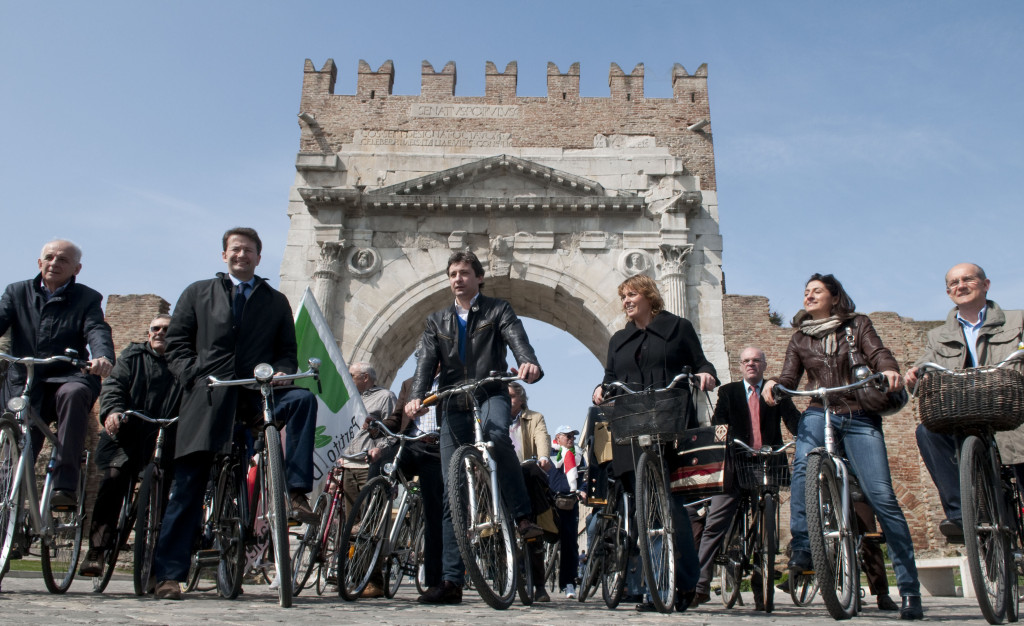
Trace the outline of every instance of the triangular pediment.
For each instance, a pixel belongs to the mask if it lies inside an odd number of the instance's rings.
[[[520,158],[503,154],[479,160],[367,192],[371,196],[442,196],[450,198],[477,198],[490,197],[519,198],[570,197],[602,197],[608,195],[604,187],[595,181]]]

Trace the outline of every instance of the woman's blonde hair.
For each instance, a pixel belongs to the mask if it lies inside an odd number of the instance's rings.
[[[664,301],[654,280],[645,274],[638,274],[628,278],[618,285],[618,294],[621,299],[627,289],[631,289],[645,297],[651,307],[652,317],[658,314],[664,310]]]

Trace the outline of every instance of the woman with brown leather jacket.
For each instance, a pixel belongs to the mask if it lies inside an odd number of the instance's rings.
[[[882,343],[867,316],[855,313],[855,305],[838,280],[831,275],[814,274],[805,285],[804,308],[794,317],[792,325],[796,329],[789,343],[781,374],[777,379],[767,381],[762,392],[767,403],[776,404],[771,391],[776,382],[795,390],[805,372],[811,387],[833,387],[852,383],[847,328],[852,331],[856,347],[872,370],[883,372],[893,390],[899,390],[903,384],[895,357]],[[853,393],[829,399],[834,411],[833,424],[844,447],[851,466],[869,503],[875,511],[884,532],[902,600],[900,619],[920,619],[922,615],[919,583],[909,528],[893,490],[880,416],[863,411]],[[814,399],[800,419],[792,474],[791,495],[791,524],[793,556],[789,564],[790,570],[804,571],[813,569],[809,547],[804,490],[807,453],[812,449],[824,446],[824,412],[820,401]]]

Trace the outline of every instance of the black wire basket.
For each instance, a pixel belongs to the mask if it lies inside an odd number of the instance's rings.
[[[645,391],[616,397],[613,404],[608,404],[601,406],[608,420],[613,442],[619,445],[627,444],[637,437],[646,435],[655,436],[664,441],[674,439],[686,429],[690,412],[691,396],[687,388],[671,388],[657,391]]]
[[[950,434],[973,429],[989,429],[997,431],[1013,430],[1024,423],[1024,374],[1016,370],[1004,368],[984,367],[945,371],[930,371],[924,374],[917,389],[918,406],[921,423],[930,431]]]
[[[784,452],[773,454],[767,458],[767,463],[764,462],[765,457],[753,455],[745,450],[736,450],[732,457],[734,472],[738,487],[743,490],[755,491],[767,487],[783,490],[789,487],[791,480],[791,475],[787,456]]]

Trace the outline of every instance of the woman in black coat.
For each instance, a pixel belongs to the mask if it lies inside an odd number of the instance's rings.
[[[625,328],[615,333],[610,341],[603,383],[593,393],[594,404],[600,404],[604,399],[604,385],[615,381],[624,382],[634,389],[663,388],[687,366],[695,373],[701,390],[712,390],[718,383],[714,366],[706,359],[695,331],[689,321],[664,310],[664,302],[654,280],[645,275],[635,275],[620,283],[618,291],[627,320]],[[677,610],[686,610],[699,574],[699,565],[684,500],[673,495],[671,504],[675,529],[676,561]],[[630,445],[613,447],[613,471],[627,484],[631,484],[636,454]],[[670,472],[675,457],[670,448],[665,456]],[[646,602],[637,606],[637,610],[651,610],[652,606]]]

